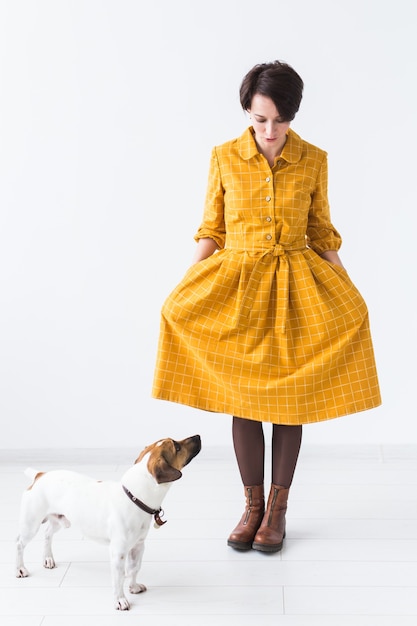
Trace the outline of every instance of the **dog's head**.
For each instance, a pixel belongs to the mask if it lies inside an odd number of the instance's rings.
[[[189,463],[201,450],[201,439],[199,434],[179,441],[169,438],[162,439],[148,446],[144,449],[134,463],[139,463],[148,453],[147,467],[150,474],[154,477],[158,484],[163,483],[172,482],[181,478],[182,474],[180,470]]]

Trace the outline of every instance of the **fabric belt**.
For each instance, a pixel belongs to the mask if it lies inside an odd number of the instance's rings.
[[[263,290],[271,290],[275,278],[277,287],[276,292],[276,317],[280,327],[280,332],[286,333],[286,322],[288,313],[289,295],[289,266],[287,254],[288,251],[298,251],[306,249],[306,240],[304,238],[290,245],[280,244],[276,244],[271,248],[265,250],[256,261],[252,271],[241,301],[237,319],[237,326],[242,327],[247,325],[254,312],[254,305],[261,284]]]

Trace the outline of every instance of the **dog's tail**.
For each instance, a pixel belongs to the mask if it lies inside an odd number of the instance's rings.
[[[41,477],[44,473],[30,467],[28,467],[24,472],[24,474],[28,477],[32,484],[33,485],[36,480]]]

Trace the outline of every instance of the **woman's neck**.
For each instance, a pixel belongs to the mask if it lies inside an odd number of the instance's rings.
[[[286,142],[286,138],[285,138],[281,145],[276,146],[275,145],[273,149],[269,150],[265,149],[267,148],[261,148],[258,144],[258,149],[260,153],[264,155],[268,162],[271,168],[275,165],[275,161],[281,154]]]

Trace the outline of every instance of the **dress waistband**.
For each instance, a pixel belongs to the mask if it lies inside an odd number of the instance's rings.
[[[247,248],[233,247],[226,248],[233,251],[244,252],[258,253],[262,256],[270,254],[273,256],[281,256],[289,251],[299,251],[307,248],[306,238],[304,238],[290,244],[276,243],[268,248],[262,247],[258,248],[254,247]]]
[[[286,333],[286,323],[288,311],[289,287],[289,266],[286,252],[305,250],[307,247],[305,238],[288,245],[277,243],[272,248],[258,250],[263,253],[258,257],[253,268],[250,276],[239,307],[237,323],[238,327],[247,325],[251,316],[256,315],[256,305],[259,288],[262,283],[262,290],[270,289],[275,278],[277,286],[276,293],[276,318],[282,333]]]

